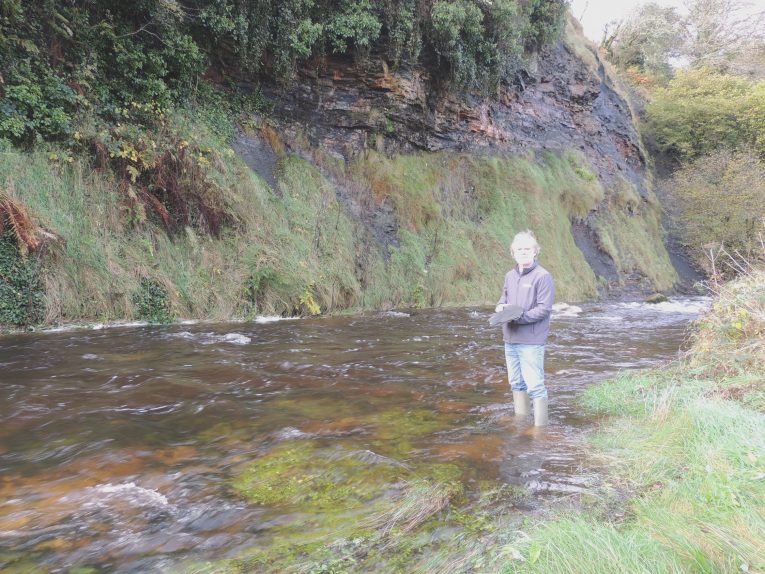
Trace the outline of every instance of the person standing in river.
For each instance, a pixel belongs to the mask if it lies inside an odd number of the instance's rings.
[[[502,294],[495,311],[500,312],[507,305],[517,305],[522,311],[520,317],[502,324],[508,379],[512,389],[516,415],[528,415],[533,401],[535,426],[546,426],[548,417],[548,396],[544,381],[544,355],[554,297],[554,284],[552,275],[536,261],[541,248],[531,230],[515,234],[511,247],[511,253],[517,264],[505,276]]]

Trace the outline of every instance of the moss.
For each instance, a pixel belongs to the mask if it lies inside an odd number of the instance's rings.
[[[621,276],[629,277],[632,273],[644,277],[647,283],[644,287],[659,291],[667,290],[677,282],[678,277],[662,241],[662,232],[660,226],[658,209],[650,203],[642,200],[634,206],[632,195],[628,191],[618,193],[616,197],[617,204],[609,210],[601,214],[595,225],[597,235],[602,249],[611,256]]]
[[[367,422],[374,427],[375,437],[382,440],[399,440],[403,438],[412,438],[429,434],[449,427],[450,423],[445,416],[426,409],[387,409],[367,417]]]
[[[248,572],[277,572],[298,568],[302,571],[363,571],[396,558],[402,569],[417,550],[433,543],[430,533],[452,514],[441,512],[459,500],[464,490],[462,469],[456,465],[423,461],[405,466],[393,460],[375,459],[372,463],[360,452],[325,446],[313,441],[290,441],[281,444],[249,465],[232,483],[235,490],[252,503],[273,508],[281,515],[288,511],[293,518],[291,523],[274,526],[267,531],[266,543],[244,552],[237,558],[216,563],[194,564],[192,571],[229,573]],[[193,566],[187,565],[180,571],[191,571]]]
[[[350,452],[328,452],[320,450],[313,443],[304,441],[292,441],[283,444],[251,464],[233,483],[234,488],[253,503],[264,505],[297,505],[303,511],[335,511],[356,508],[381,495],[389,485],[396,481],[402,472],[402,468],[392,465],[378,464],[372,465],[355,456]]]
[[[438,199],[441,176],[440,155],[404,155],[388,158],[371,151],[362,159],[356,162],[351,168],[352,173],[367,182],[375,199],[379,202],[389,199],[393,202],[402,227],[412,232],[419,232],[430,222],[440,219],[442,215],[442,207]]]
[[[572,150],[568,150],[560,156],[550,153],[545,154],[545,162],[549,168],[548,183],[547,187],[557,190],[560,196],[560,201],[572,218],[582,219],[588,216],[604,198],[604,191],[597,177],[590,169],[583,155]]]
[[[469,155],[445,153],[387,158],[371,153],[368,160],[358,159],[350,175],[360,183],[369,180],[382,197],[407,196],[395,200],[397,217],[405,219],[413,216],[407,203],[423,196],[440,204],[440,217],[419,217],[399,232],[400,245],[393,249],[387,282],[390,300],[408,304],[421,304],[422,300],[428,305],[479,303],[496,300],[501,279],[512,262],[508,252],[510,238],[519,230],[529,227],[535,230],[543,243],[543,262],[557,275],[559,296],[567,300],[580,300],[596,295],[596,279],[572,239],[570,218],[585,215],[603,198],[603,191],[596,179],[576,174],[574,165],[587,175],[584,159],[572,152],[561,158],[552,154],[541,164],[529,158],[481,158]]]
[[[199,441],[203,444],[210,444],[223,442],[227,444],[244,443],[250,443],[254,432],[257,432],[256,427],[256,423],[252,421],[235,421],[233,422],[224,422],[218,423],[201,431],[197,434]]]
[[[659,293],[654,293],[645,298],[644,301],[648,303],[656,304],[668,301],[666,295]]]
[[[47,574],[51,569],[41,568],[38,562],[26,552],[3,550],[0,553],[0,565],[3,573],[14,574]]]
[[[250,502],[264,507],[264,521],[271,515],[289,516],[290,522],[278,521],[261,533],[258,545],[231,559],[213,563],[187,564],[177,570],[226,574],[253,572],[349,572],[372,571],[401,572],[419,571],[426,564],[449,563],[468,551],[471,563],[480,564],[479,550],[491,553],[497,548],[477,542],[488,536],[493,542],[507,530],[507,511],[526,494],[522,490],[488,481],[474,482],[459,465],[419,459],[398,462],[412,455],[411,447],[397,459],[369,458],[368,453],[323,444],[320,440],[295,440],[282,443],[248,465],[232,482],[234,489]],[[422,434],[438,430],[443,422],[426,412],[388,409],[371,418],[381,446],[387,444],[389,457],[402,441],[406,443]],[[466,493],[467,485],[479,491]],[[225,427],[218,427],[213,434],[225,431]],[[370,444],[376,453],[385,452]]]
[[[622,178],[619,177],[612,191],[611,206],[629,213],[634,213],[640,206],[642,201],[633,184]]]

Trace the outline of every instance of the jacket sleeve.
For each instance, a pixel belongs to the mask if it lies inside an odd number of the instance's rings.
[[[542,276],[537,286],[536,299],[536,304],[528,310],[524,311],[520,318],[514,321],[516,324],[529,324],[538,322],[548,317],[551,313],[554,300],[554,283],[551,275],[549,273]]]
[[[496,305],[504,304],[508,304],[508,277],[509,273],[505,275],[501,298],[499,300]]]

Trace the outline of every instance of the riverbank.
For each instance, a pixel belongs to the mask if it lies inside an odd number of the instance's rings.
[[[30,153],[8,148],[0,156],[1,199],[25,216],[0,235],[0,325],[21,327],[76,322],[146,321],[165,324],[181,318],[219,321],[263,315],[300,316],[375,309],[477,305],[496,302],[499,284],[510,262],[506,244],[516,231],[530,226],[543,246],[540,262],[556,276],[556,292],[563,301],[584,301],[634,288],[642,292],[667,291],[679,281],[661,241],[658,203],[639,202],[636,195],[617,196],[602,185],[576,152],[511,158],[449,153],[427,153],[389,157],[372,151],[335,167],[286,151],[276,159],[275,187],[256,176],[236,154],[199,121],[179,117],[174,124],[184,126],[174,144],[204,149],[205,190],[218,194],[208,199],[226,214],[215,234],[168,217],[167,223],[134,197],[126,199],[121,180],[108,169],[96,169],[82,157],[60,162],[55,153]],[[597,240],[616,270],[592,269],[580,247],[582,230],[570,223],[597,209]],[[352,202],[368,205],[375,215],[358,213]],[[25,229],[32,235],[28,245],[17,238]]]
[[[588,389],[581,402],[590,413],[602,417],[602,427],[592,440],[596,455],[611,472],[596,503],[561,513],[557,517],[539,522],[517,546],[517,559],[509,561],[504,572],[584,573],[663,572],[765,572],[765,352],[765,271],[753,270],[744,277],[721,287],[711,311],[701,320],[691,348],[679,361],[660,369],[628,375]]]

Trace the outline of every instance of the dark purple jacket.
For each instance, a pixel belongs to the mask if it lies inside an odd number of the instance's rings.
[[[502,324],[504,342],[510,343],[535,344],[545,344],[549,330],[550,317],[554,300],[554,284],[552,275],[535,261],[532,265],[521,274],[516,266],[506,274],[502,295],[497,304],[512,304],[517,305],[523,309],[523,313],[519,319]]]

